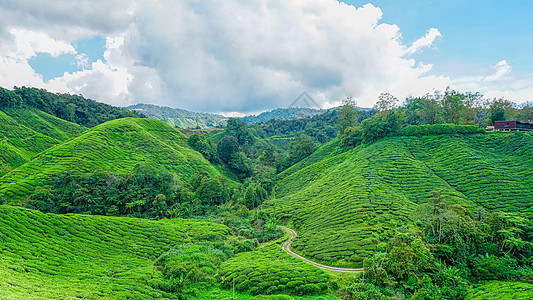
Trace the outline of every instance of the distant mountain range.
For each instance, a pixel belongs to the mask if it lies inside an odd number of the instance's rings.
[[[141,113],[145,116],[163,121],[172,126],[180,128],[194,128],[198,127],[203,128],[222,126],[226,124],[227,117],[217,114],[212,113],[194,112],[175,108],[160,106],[149,104],[136,104],[125,108],[129,110]],[[273,110],[264,112],[257,115],[251,115],[240,118],[245,122],[251,124],[261,122],[266,122],[272,120],[293,120],[316,116],[336,108],[326,109],[300,108],[279,108]]]
[[[257,115],[253,115],[247,116],[241,118],[244,122],[249,124],[261,122],[266,122],[273,119],[278,120],[289,120],[300,119],[308,117],[311,117],[330,111],[326,109],[300,108],[295,107],[293,108],[280,108],[269,111],[264,112]]]
[[[227,118],[221,115],[209,113],[195,112],[174,108],[149,104],[137,104],[126,107],[126,109],[144,114],[147,117],[160,120],[172,126],[180,128],[194,128],[199,127],[203,128],[220,126],[221,125],[225,125]]]

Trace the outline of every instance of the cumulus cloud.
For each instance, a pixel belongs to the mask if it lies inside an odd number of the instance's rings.
[[[426,32],[425,36],[417,40],[406,50],[406,54],[411,54],[419,52],[423,49],[432,46],[434,42],[437,37],[443,37],[437,28],[431,28]]]
[[[510,72],[511,71],[511,67],[507,62],[506,60],[503,60],[499,62],[492,68],[496,69],[496,70],[495,74],[485,77],[484,81],[494,81],[499,79]]]
[[[383,11],[370,4],[358,8],[337,1],[311,0],[235,0],[219,1],[165,0],[107,1],[94,5],[94,1],[39,1],[19,0],[2,2],[0,9],[0,43],[13,46],[0,48],[1,58],[21,51],[29,53],[44,51],[59,53],[75,53],[68,47],[75,40],[98,34],[107,37],[104,59],[88,65],[82,71],[65,74],[46,83],[27,65],[27,54],[16,61],[0,62],[11,66],[10,72],[19,72],[18,79],[0,72],[0,84],[11,86],[15,84],[35,85],[57,90],[77,93],[116,105],[125,105],[138,102],[148,102],[202,111],[237,111],[246,112],[287,106],[305,90],[324,106],[331,106],[346,96],[356,97],[362,106],[371,106],[380,92],[390,92],[400,98],[416,92],[424,93],[433,88],[443,89],[447,85],[448,77],[427,75],[432,66],[404,57],[431,45],[441,33],[434,27],[409,47],[402,43],[400,27],[379,22]],[[57,41],[64,41],[63,47],[31,44],[22,51],[17,44],[20,29]],[[86,63],[82,54],[78,54],[80,65]]]

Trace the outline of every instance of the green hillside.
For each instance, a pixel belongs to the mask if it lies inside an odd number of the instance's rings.
[[[142,115],[125,109],[116,107],[89,99],[84,98],[80,95],[76,95],[56,93],[49,92],[44,89],[31,88],[23,87],[15,87],[13,91],[0,87],[0,108],[33,108],[62,119],[71,122],[87,127],[91,127],[114,119],[128,117],[143,117]]]
[[[80,215],[62,215],[48,214],[26,209],[0,205],[0,299],[134,299],[177,298],[169,289],[169,284],[161,272],[156,269],[154,262],[161,254],[177,243],[187,243],[204,240],[223,240],[230,232],[226,226],[210,222],[177,219],[156,221],[142,219]]]
[[[220,173],[197,152],[188,147],[186,136],[163,122],[151,119],[127,118],[111,121],[97,126],[72,139],[41,152],[30,161],[14,170],[0,179],[0,194],[14,202],[18,199],[23,199],[37,189],[48,186],[52,180],[69,170],[84,172],[99,170],[120,173],[131,173],[137,164],[147,164],[157,168],[164,167],[177,175],[177,179],[188,180],[194,173],[205,172],[215,176]]]
[[[0,112],[0,176],[23,164],[37,154],[51,147],[76,136],[80,135],[86,128],[70,122],[54,117],[36,109],[28,108],[3,108]]]
[[[275,199],[265,202],[266,210],[290,221],[299,234],[293,244],[297,251],[311,258],[338,265],[361,265],[363,260],[382,248],[382,244],[392,237],[395,231],[402,226],[411,226],[411,214],[419,203],[426,203],[431,191],[442,190],[448,203],[455,203],[474,210],[479,206],[489,209],[522,213],[524,216],[533,217],[533,135],[520,133],[498,133],[486,135],[451,135],[386,138],[372,144],[344,150],[331,143],[318,150],[308,158],[280,174],[275,191]]]
[[[181,109],[147,104],[136,104],[125,108],[131,111],[141,113],[147,117],[160,120],[174,127],[183,128],[196,128],[197,126],[202,128],[217,127],[215,126],[225,125],[227,118],[221,115],[208,113],[197,112],[193,112]]]

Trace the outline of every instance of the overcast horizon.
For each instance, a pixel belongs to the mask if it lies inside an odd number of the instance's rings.
[[[0,85],[10,89],[14,86],[28,86],[44,88],[52,92],[68,92],[117,106],[127,106],[139,103],[153,104],[201,112],[255,114],[273,109],[289,107],[303,92],[307,92],[322,109],[338,105],[345,97],[354,97],[360,107],[371,107],[381,92],[389,92],[401,100],[409,96],[419,96],[449,87],[464,92],[480,92],[487,98],[503,98],[519,103],[533,100],[533,19],[527,15],[533,10],[533,3],[525,0],[509,2],[490,0],[457,1],[410,1],[405,3],[389,0],[363,1],[306,0],[252,1],[235,0],[221,1],[182,1],[116,0],[95,4],[91,0],[69,1],[8,0],[0,2]]]

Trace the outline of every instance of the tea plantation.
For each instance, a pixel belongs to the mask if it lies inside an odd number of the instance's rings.
[[[81,134],[86,128],[73,123],[68,122],[52,116],[35,109],[4,108],[0,113],[0,146],[0,176],[5,174],[26,162],[40,152],[69,139]]]
[[[294,258],[281,251],[280,245],[276,244],[271,244],[250,252],[241,253],[223,263],[220,270],[221,282],[224,287],[230,289],[234,283],[236,291],[244,291],[249,292],[253,295],[264,294],[288,294],[305,295],[323,293],[328,290],[328,286],[329,276],[320,269],[310,265],[303,263],[300,259]]]
[[[230,232],[226,226],[210,222],[176,219],[171,220],[153,221],[141,219],[80,215],[60,215],[48,214],[21,208],[0,205],[0,299],[123,299],[174,298],[174,294],[168,291],[168,284],[162,273],[155,268],[154,260],[176,243],[224,240]]]
[[[533,284],[531,284],[520,282],[507,282],[493,281],[480,285],[474,289],[467,295],[465,299],[472,300],[511,300],[509,299],[518,300],[524,300],[531,299],[533,292]]]
[[[48,186],[50,182],[66,171],[72,170],[81,172],[98,170],[111,171],[124,174],[132,171],[135,166],[140,163],[151,165],[157,168],[164,167],[177,174],[178,179],[188,180],[194,173],[205,172],[211,175],[221,174],[202,155],[186,146],[186,137],[180,132],[161,121],[150,119],[125,118],[111,121],[97,126],[74,138],[40,153],[31,160],[0,179],[0,196],[11,199],[10,202],[17,202],[26,197],[37,189]]]
[[[411,225],[411,214],[418,204],[426,203],[432,191],[442,191],[446,203],[461,205],[475,211],[480,207],[499,211],[519,212],[528,217],[533,216],[533,135],[521,133],[493,133],[495,134],[451,135],[386,138],[371,144],[342,151],[332,143],[323,147],[308,158],[280,174],[275,191],[275,199],[264,203],[266,210],[284,219],[298,231],[299,237],[292,243],[296,251],[312,259],[339,266],[361,266],[364,258],[371,256],[376,251],[382,249],[382,244],[389,239],[397,228]]]

